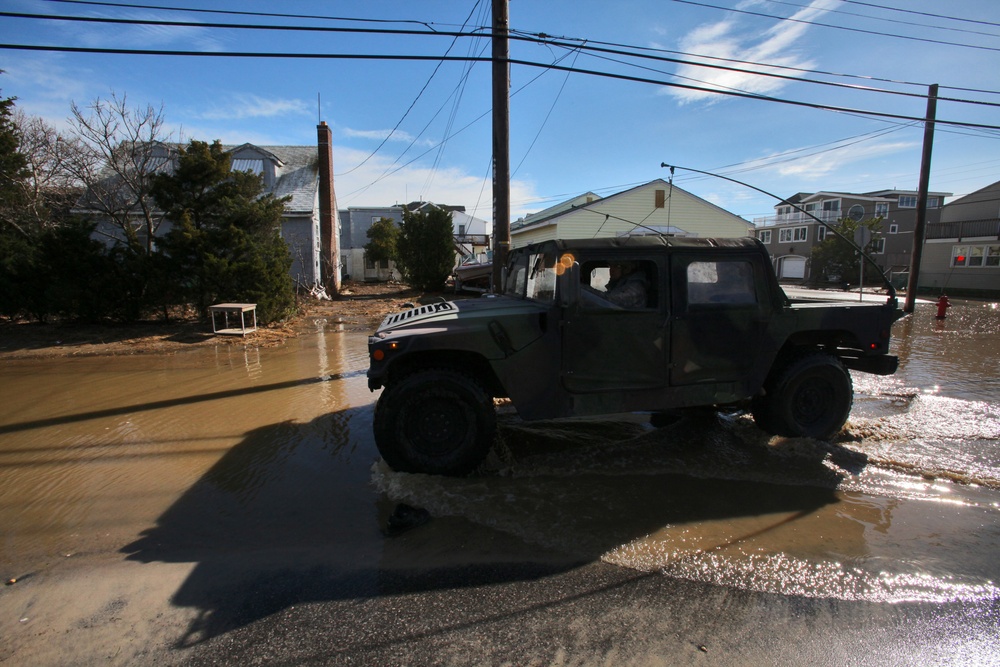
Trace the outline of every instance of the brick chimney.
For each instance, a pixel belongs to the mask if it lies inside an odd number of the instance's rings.
[[[338,214],[334,187],[332,145],[332,131],[324,120],[317,126],[318,142],[319,194],[319,210],[321,255],[320,259],[322,282],[331,294],[339,292],[341,282]]]

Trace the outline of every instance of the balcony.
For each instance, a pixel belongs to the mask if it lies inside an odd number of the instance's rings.
[[[789,214],[785,214],[756,218],[753,221],[755,226],[759,228],[777,225],[794,224],[815,224],[814,218],[802,212],[795,211]],[[815,216],[824,222],[831,224],[837,223],[841,216],[840,211],[828,211],[821,210],[810,212]]]
[[[992,239],[1000,239],[1000,219],[939,223],[927,224],[925,237],[927,240],[936,239],[954,239],[958,240],[987,238]]]

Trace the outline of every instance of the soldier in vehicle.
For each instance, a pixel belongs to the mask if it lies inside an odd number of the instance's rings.
[[[647,292],[647,278],[634,262],[628,261],[615,261],[609,263],[609,272],[610,278],[603,292],[588,285],[584,286],[586,293],[593,294],[610,303],[621,308],[647,308],[648,297]]]

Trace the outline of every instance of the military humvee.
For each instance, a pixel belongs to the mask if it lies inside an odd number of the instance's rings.
[[[510,251],[500,295],[428,304],[388,316],[369,339],[369,388],[384,388],[375,408],[374,433],[379,451],[392,469],[457,476],[473,471],[488,454],[497,429],[493,398],[507,397],[523,420],[649,411],[654,417],[686,408],[710,406],[747,406],[761,429],[772,434],[830,439],[844,426],[854,401],[850,369],[884,375],[895,373],[898,358],[888,355],[891,324],[902,315],[893,296],[883,303],[790,300],[779,285],[766,249],[755,239],[695,239],[637,236],[610,239],[550,240]]]

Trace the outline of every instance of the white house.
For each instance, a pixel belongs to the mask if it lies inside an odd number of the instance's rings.
[[[688,237],[723,237],[728,238],[753,236],[754,227],[750,222],[682,189],[662,179],[656,180],[604,198],[590,192],[526,217],[511,226],[511,247],[519,247],[534,242],[560,238],[588,238],[651,234]]]

